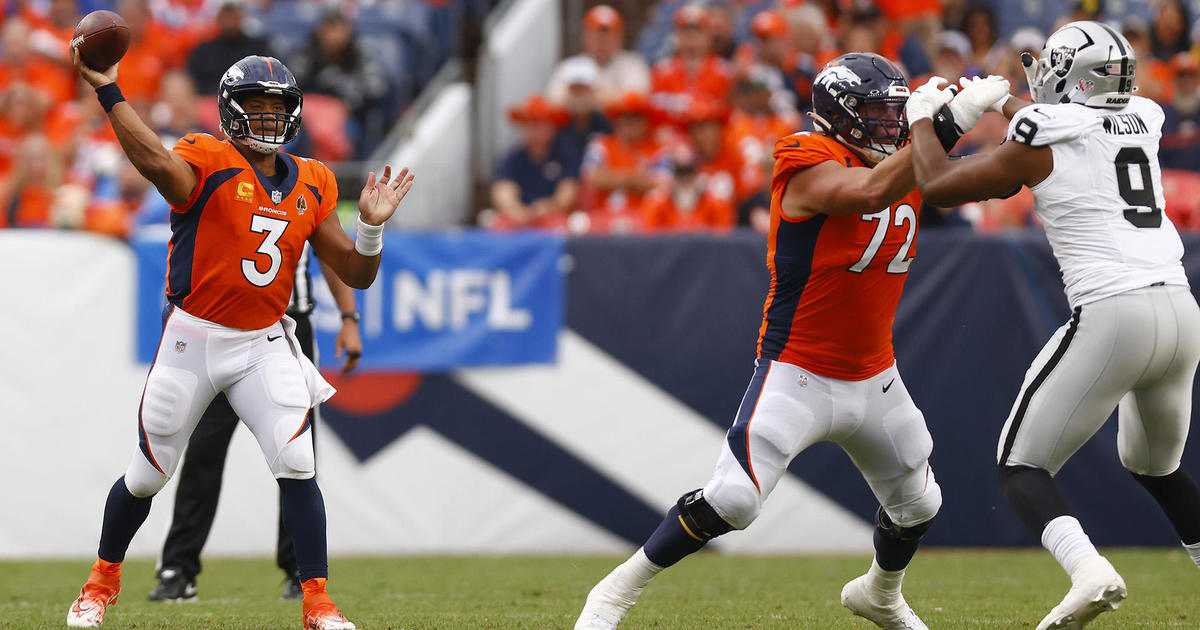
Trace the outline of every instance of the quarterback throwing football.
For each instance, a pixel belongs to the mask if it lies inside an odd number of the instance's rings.
[[[333,174],[324,164],[279,151],[300,129],[303,96],[293,76],[278,59],[250,55],[227,69],[217,90],[223,140],[206,134],[188,134],[169,151],[123,98],[116,83],[117,65],[101,73],[85,66],[73,48],[75,66],[95,91],[129,160],[161,193],[172,207],[166,308],[161,342],[146,382],[138,417],[139,444],[124,475],[111,487],[104,512],[97,562],[67,616],[68,627],[97,627],[119,594],[121,565],[131,540],[149,513],[152,498],[174,473],[192,430],[217,393],[224,392],[233,408],[255,436],[280,487],[282,520],[293,540],[303,592],[302,623],[307,630],[349,630],[356,627],[342,615],[326,591],[327,565],[324,501],[315,480],[309,409],[335,392],[303,354],[294,333],[294,322],[285,315],[299,258],[306,244],[349,286],[364,289],[372,284],[379,266],[383,227],[413,184],[407,168],[394,177],[387,166],[378,179],[372,171],[360,196],[357,239],[346,236],[334,211],[339,194]]]
[[[1036,630],[1077,630],[1105,611],[1115,609],[1126,596],[1126,585],[1112,565],[1097,552],[1051,477],[1119,409],[1118,448],[1122,463],[1162,507],[1194,561],[1200,566],[1200,488],[1179,465],[1190,422],[1192,385],[1200,354],[1200,313],[1181,264],[1182,242],[1165,213],[1158,155],[1164,112],[1154,101],[1132,95],[1137,61],[1127,39],[1103,23],[1082,21],[1065,25],[1048,38],[1040,58],[1023,57],[1034,104],[1004,95],[990,106],[1011,118],[1007,140],[992,154],[948,162],[932,127],[916,94],[909,104],[918,187],[931,204],[947,206],[999,196],[1025,184],[1034,192],[1035,208],[1061,268],[1072,315],[1035,358],[1000,436],[998,455],[1000,487],[1020,518],[1070,575],[1072,586],[1064,599],[1045,616]]]

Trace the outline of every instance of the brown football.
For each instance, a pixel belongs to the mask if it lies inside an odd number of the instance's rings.
[[[130,29],[125,20],[117,13],[106,10],[97,10],[88,14],[80,20],[75,29],[71,45],[77,47],[83,62],[89,67],[98,71],[106,70],[119,61],[127,51],[130,44]]]

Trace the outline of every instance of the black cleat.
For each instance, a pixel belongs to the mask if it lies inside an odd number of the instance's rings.
[[[150,592],[148,599],[152,601],[169,602],[193,602],[197,600],[195,582],[185,577],[180,570],[172,568],[164,568],[159,573],[158,578],[159,582],[156,588]]]
[[[281,600],[296,600],[304,598],[304,593],[299,578],[295,574],[285,578],[285,585],[284,590],[281,596]]]

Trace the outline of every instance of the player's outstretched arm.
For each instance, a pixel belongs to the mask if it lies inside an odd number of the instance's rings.
[[[826,161],[796,171],[790,178],[781,200],[781,209],[785,215],[795,218],[824,214],[863,214],[881,210],[901,199],[915,188],[916,184],[909,147],[905,147],[871,168],[846,166],[833,161]]]
[[[993,153],[969,156],[951,161],[947,156],[928,118],[911,123],[910,132],[917,186],[926,202],[935,206],[947,208],[969,202],[1006,196],[1023,185],[1032,186],[1042,181],[1053,169],[1052,153],[1048,147],[1032,147],[1016,141],[1003,142]]]
[[[386,166],[378,180],[374,172],[369,173],[366,183],[360,195],[358,206],[357,237],[352,240],[345,234],[335,213],[331,213],[317,228],[310,241],[318,258],[334,270],[339,278],[349,286],[358,289],[367,289],[374,280],[378,270],[385,222],[392,216],[401,201],[413,185],[414,176],[406,167],[392,179],[390,166]]]
[[[143,122],[132,107],[124,99],[116,85],[117,64],[102,72],[93,70],[82,63],[77,48],[71,47],[72,61],[82,77],[96,90],[97,95],[105,109],[119,142],[130,161],[144,177],[152,183],[169,203],[178,206],[187,201],[197,184],[197,176],[191,166],[180,156],[164,147],[158,135]]]

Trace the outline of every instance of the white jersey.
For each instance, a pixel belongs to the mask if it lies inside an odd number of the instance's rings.
[[[1188,285],[1181,261],[1183,246],[1174,225],[1165,214],[1158,151],[1164,114],[1158,103],[1135,95],[1127,106],[1118,110],[1094,108],[1076,104],[1036,105],[1020,110],[1010,123],[1007,139],[1036,147],[1049,146],[1053,154],[1053,170],[1045,180],[1031,188],[1035,199],[1034,209],[1041,220],[1062,272],[1070,306],[1074,307],[1153,284]]]

